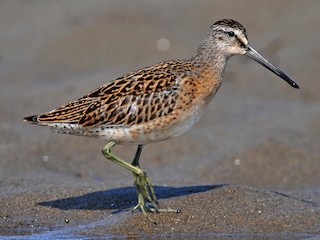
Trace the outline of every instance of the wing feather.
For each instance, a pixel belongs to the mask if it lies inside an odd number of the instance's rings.
[[[177,69],[177,62],[168,61],[126,75],[111,82],[105,84],[92,92],[77,100],[52,111],[36,116],[31,117],[25,120],[41,123],[59,122],[64,123],[75,123],[86,128],[91,128],[102,124],[109,125],[129,125],[144,123],[152,120],[158,117],[166,115],[173,111],[177,98],[177,94],[179,87],[179,82],[177,79],[181,78],[181,69]]]

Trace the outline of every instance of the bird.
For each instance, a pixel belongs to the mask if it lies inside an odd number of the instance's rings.
[[[257,62],[287,82],[291,87],[299,89],[298,85],[280,69],[272,64],[258,53],[249,43],[246,30],[239,22],[231,19],[222,19],[213,24],[201,42],[195,55],[188,59],[164,61],[132,72],[110,81],[80,98],[46,113],[25,117],[24,122],[35,124],[48,127],[55,132],[73,135],[95,137],[107,141],[101,152],[106,158],[127,169],[133,173],[138,201],[133,211],[139,209],[147,219],[154,222],[148,215],[148,212],[154,213],[165,212],[179,212],[179,209],[161,209],[154,190],[145,171],[141,169],[139,161],[143,146],[152,142],[157,142],[181,135],[190,129],[199,119],[221,85],[224,75],[226,65],[229,58],[235,55],[245,55]],[[137,144],[137,149],[131,164],[117,156],[111,150],[115,144]]]

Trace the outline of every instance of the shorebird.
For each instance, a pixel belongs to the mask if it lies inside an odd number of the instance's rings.
[[[79,99],[62,106],[49,112],[24,118],[26,122],[48,127],[55,132],[75,135],[95,137],[108,141],[101,152],[108,159],[131,171],[133,175],[139,201],[132,211],[139,209],[152,222],[147,212],[179,211],[171,209],[160,209],[154,190],[145,172],[140,167],[139,161],[141,152],[144,145],[151,142],[157,142],[180,135],[190,129],[199,119],[208,104],[212,99],[219,88],[222,82],[227,61],[232,55],[246,55],[270,70],[288,83],[294,88],[300,87],[282,71],[268,61],[250,46],[245,28],[239,23],[231,19],[224,19],[214,23],[203,39],[196,53],[192,58],[184,60],[169,60],[132,72],[107,83]],[[125,144],[127,143],[137,144],[138,148],[131,164],[120,158],[110,151],[115,144]]]

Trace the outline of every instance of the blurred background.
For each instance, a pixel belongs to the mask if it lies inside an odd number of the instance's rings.
[[[155,185],[180,185],[234,183],[273,189],[319,189],[320,175],[320,90],[319,71],[320,50],[319,46],[320,2],[316,0],[302,1],[282,1],[278,0],[250,1],[175,0],[171,1],[125,0],[67,0],[46,1],[34,0],[0,0],[0,183],[7,188],[22,180],[30,187],[34,181],[46,181],[53,184],[58,181],[70,182],[115,182],[120,186],[132,186],[132,174],[105,159],[100,152],[106,142],[96,139],[55,134],[45,128],[23,124],[23,117],[48,111],[84,95],[103,84],[131,71],[169,59],[189,58],[194,54],[202,38],[213,23],[223,18],[234,18],[246,27],[251,45],[264,56],[294,79],[300,86],[301,90],[295,90],[275,75],[244,56],[237,56],[230,59],[223,84],[204,116],[189,132],[177,138],[146,146],[142,155],[141,165]],[[129,161],[133,158],[136,146],[117,146],[113,151]]]

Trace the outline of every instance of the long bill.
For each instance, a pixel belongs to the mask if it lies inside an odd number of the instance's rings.
[[[284,80],[294,88],[300,89],[299,88],[299,86],[290,78],[282,71],[278,68],[272,64],[267,60],[263,57],[255,50],[249,45],[247,48],[246,53],[247,56],[259,63],[271,71]]]

